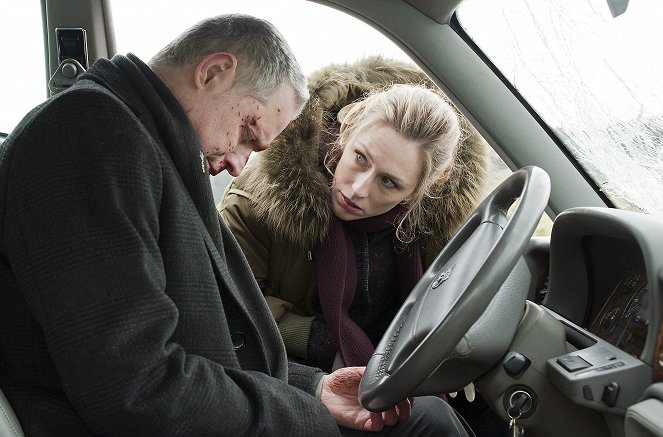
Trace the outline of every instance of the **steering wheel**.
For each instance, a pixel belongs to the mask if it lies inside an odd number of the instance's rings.
[[[505,353],[523,314],[530,276],[522,259],[522,254],[542,215],[550,194],[550,180],[545,170],[530,165],[516,171],[496,188],[476,209],[442,250],[414,288],[391,323],[366,367],[359,389],[360,401],[366,409],[376,412],[384,411],[409,396],[432,395],[460,390],[495,364]],[[506,214],[517,199],[517,204],[510,217]]]

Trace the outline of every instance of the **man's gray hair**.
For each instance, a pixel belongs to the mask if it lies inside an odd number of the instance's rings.
[[[295,90],[298,106],[303,107],[309,96],[306,78],[288,43],[277,29],[268,21],[247,15],[237,14],[228,14],[209,18],[201,21],[184,32],[155,55],[148,64],[156,68],[178,66],[196,62],[208,55],[219,52],[226,52],[232,54],[237,58],[239,66],[234,86],[239,87],[259,99],[265,100],[273,95],[287,78]]]

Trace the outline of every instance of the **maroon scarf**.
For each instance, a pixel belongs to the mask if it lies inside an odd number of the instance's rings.
[[[317,291],[323,315],[335,341],[346,366],[366,366],[374,350],[374,346],[364,332],[348,315],[357,287],[357,264],[352,240],[345,226],[364,232],[374,232],[393,227],[403,210],[399,206],[382,215],[354,221],[344,222],[334,218],[327,236],[320,246],[316,249],[317,271]],[[399,291],[403,298],[407,296],[422,275],[423,270],[419,245],[417,240],[407,245],[400,244],[395,237],[394,254],[396,258]]]

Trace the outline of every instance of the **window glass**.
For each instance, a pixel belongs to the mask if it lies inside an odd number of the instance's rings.
[[[660,84],[663,71],[663,28],[660,24],[663,13],[663,1],[631,1],[623,14],[613,17],[606,0],[512,0],[504,3],[491,0],[465,0],[458,12],[458,19],[465,31],[542,118],[605,194],[619,207],[663,216],[663,162],[663,88]]]
[[[354,62],[366,56],[377,55],[412,62],[408,55],[385,36],[365,23],[346,14],[315,3],[298,0],[243,0],[219,2],[215,0],[192,0],[185,2],[178,0],[112,0],[112,13],[116,33],[117,53],[131,52],[146,61],[182,31],[203,18],[227,12],[244,13],[267,19],[277,27],[288,41],[307,76],[321,67],[334,63]],[[490,191],[512,172],[493,151],[491,159]],[[227,171],[211,178],[215,201],[219,202],[225,187],[231,178]],[[550,220],[546,215],[537,231],[537,235],[550,235]],[[324,13],[324,21],[318,18]]]
[[[28,111],[45,99],[47,94],[41,10],[40,2],[36,0],[10,0],[2,4],[2,18],[0,26],[0,54],[2,61],[0,71],[0,133],[8,134]]]

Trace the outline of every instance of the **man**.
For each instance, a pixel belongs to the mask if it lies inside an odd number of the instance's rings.
[[[269,23],[248,16],[226,15],[203,21],[181,35],[146,64],[132,55],[97,61],[74,86],[31,111],[0,147],[0,308],[0,385],[28,435],[320,435],[352,434],[356,431],[398,430],[411,413],[409,399],[382,414],[368,413],[357,402],[357,387],[363,368],[348,368],[324,377],[318,369],[287,363],[283,343],[241,251],[216,212],[208,176],[227,170],[232,176],[240,173],[252,151],[262,151],[300,111],[308,97],[305,79],[284,38]],[[448,409],[441,410],[450,430],[460,426]],[[417,426],[416,407],[406,425]]]

